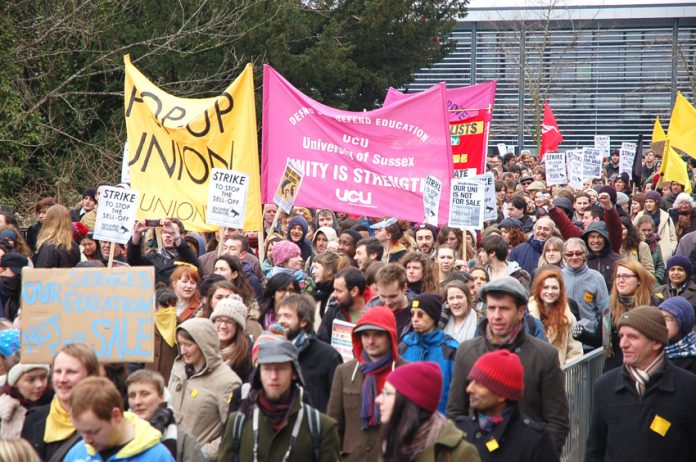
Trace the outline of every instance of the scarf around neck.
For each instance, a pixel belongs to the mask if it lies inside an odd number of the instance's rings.
[[[372,361],[367,354],[363,350],[360,360],[359,370],[364,376],[362,388],[362,403],[360,412],[361,426],[363,430],[376,425],[380,425],[380,417],[379,408],[375,401],[377,394],[382,390],[378,390],[378,379],[381,374],[388,372],[391,368],[393,352],[390,351],[388,354],[376,361]]]
[[[634,383],[639,396],[643,396],[647,384],[653,375],[662,370],[664,363],[664,354],[659,354],[656,359],[643,370],[629,365],[625,365],[627,371]]]
[[[514,327],[508,335],[503,337],[496,336],[492,331],[490,324],[486,323],[486,328],[484,332],[484,336],[487,341],[492,344],[497,345],[508,345],[512,344],[519,333],[523,326],[523,321]]]
[[[666,347],[665,350],[665,355],[670,359],[693,357],[696,357],[696,332],[691,331],[688,335],[677,342]]]
[[[50,405],[49,414],[47,418],[43,440],[47,443],[51,443],[65,440],[69,438],[75,431],[69,412],[64,409],[58,397],[54,397]]]
[[[168,345],[173,348],[176,343],[176,336],[177,318],[176,307],[167,307],[169,308],[159,309],[155,312],[155,323],[157,330]]]
[[[287,418],[297,395],[296,390],[291,391],[286,397],[276,401],[269,400],[266,396],[265,391],[262,390],[258,397],[258,404],[261,411],[264,414],[274,430],[274,431],[278,431]]]
[[[483,413],[478,413],[478,420],[479,428],[485,432],[490,433],[494,431],[497,426],[501,423],[512,413],[513,408],[514,407],[510,406],[505,409],[499,414],[495,415],[490,415]]]

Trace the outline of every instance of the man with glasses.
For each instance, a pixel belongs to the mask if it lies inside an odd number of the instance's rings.
[[[564,245],[564,256],[565,266],[562,273],[566,289],[566,296],[577,303],[579,310],[579,315],[576,326],[576,330],[583,329],[590,332],[596,332],[604,310],[608,308],[608,292],[604,277],[597,271],[589,268],[586,261],[588,252],[585,242],[579,238],[569,238]],[[585,347],[586,351],[591,349],[590,345]]]

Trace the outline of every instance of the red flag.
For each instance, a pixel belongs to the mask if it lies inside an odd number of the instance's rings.
[[[551,152],[555,151],[563,140],[563,138],[558,128],[553,112],[546,101],[544,104],[544,111],[542,129],[542,139],[539,157],[541,160],[546,152]]]

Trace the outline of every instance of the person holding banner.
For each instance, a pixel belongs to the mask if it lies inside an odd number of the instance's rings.
[[[26,417],[22,431],[21,436],[30,442],[42,460],[49,462],[57,462],[62,460],[68,452],[81,438],[80,434],[76,431],[70,416],[71,407],[70,402],[73,390],[85,378],[99,376],[99,363],[96,355],[92,348],[85,344],[79,343],[68,343],[53,357],[51,380],[55,395],[51,403],[30,409]]]
[[[56,204],[48,209],[45,219],[40,232],[37,238],[37,251],[33,258],[33,263],[35,268],[70,268],[75,266],[80,260],[80,250],[78,245],[73,239],[73,230],[68,210],[60,204]]]
[[[199,267],[199,260],[193,253],[182,236],[185,232],[183,224],[180,220],[173,218],[159,220],[159,225],[154,228],[161,227],[162,247],[143,255],[141,244],[142,234],[151,227],[145,219],[136,222],[132,236],[128,243],[127,260],[130,266],[155,266],[155,282],[170,285],[170,279],[173,272],[179,262],[187,263],[197,268]]]

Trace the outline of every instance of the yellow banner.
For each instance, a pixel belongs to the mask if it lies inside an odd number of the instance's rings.
[[[262,231],[260,177],[252,65],[248,64],[240,76],[219,97],[196,99],[175,97],[161,90],[131,64],[127,54],[124,58],[126,71],[125,84],[125,116],[128,138],[128,147],[131,187],[141,192],[137,219],[175,217],[180,219],[190,231],[216,231],[218,226],[206,224],[206,209],[211,171],[214,167],[248,173],[250,182],[246,201],[244,229],[248,231]]]

